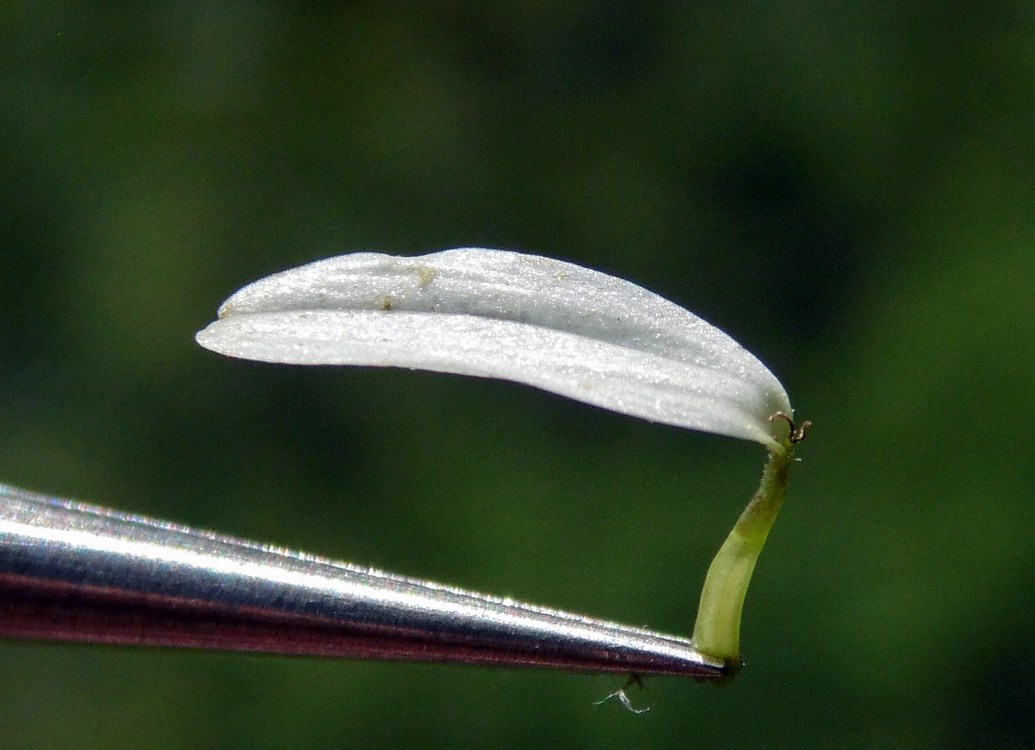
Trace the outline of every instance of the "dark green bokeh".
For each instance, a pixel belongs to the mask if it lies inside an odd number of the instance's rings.
[[[643,718],[591,703],[619,685],[615,679],[517,672],[0,643],[0,747],[549,747],[832,747],[1028,747],[1035,742],[1035,652],[1030,641],[1035,584],[1035,440],[1035,16],[1029,3],[995,2],[959,9],[936,3],[721,4],[428,4],[136,3],[101,11],[73,3],[11,2],[0,8],[0,339],[0,481],[673,632],[689,632],[706,564],[754,487],[764,456],[758,446],[641,423],[511,385],[407,372],[293,369],[231,361],[200,350],[191,336],[242,283],[301,262],[361,248],[409,254],[460,245],[503,246],[554,255],[642,282],[725,328],[772,367],[815,428],[748,598],[744,628],[747,669],[728,690],[659,678],[633,699],[655,709]]]

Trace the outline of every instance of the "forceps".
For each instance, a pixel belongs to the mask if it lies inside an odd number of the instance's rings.
[[[392,660],[542,668],[577,672],[685,675],[700,679],[723,678],[730,666],[698,652],[687,639],[436,584],[65,499],[53,498],[0,484],[0,638],[141,646],[158,646],[380,660]]]

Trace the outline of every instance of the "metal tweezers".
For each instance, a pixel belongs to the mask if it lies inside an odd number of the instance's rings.
[[[707,679],[727,676],[727,664],[697,652],[690,640],[395,575],[64,499],[52,498],[0,484],[0,638],[141,646],[158,646],[364,659],[529,667],[593,673],[665,674]]]

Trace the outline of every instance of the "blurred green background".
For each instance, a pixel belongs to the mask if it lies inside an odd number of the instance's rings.
[[[299,263],[362,248],[409,254],[468,244],[521,249],[575,261],[643,283],[727,330],[776,371],[814,429],[748,598],[743,635],[747,668],[727,690],[662,678],[631,694],[647,716],[591,704],[621,684],[613,677],[0,643],[0,747],[15,748],[759,747],[1030,747],[1035,745],[1035,513],[1035,209],[1035,11],[1030,3],[320,3],[3,3],[0,16],[0,481],[671,632],[688,633],[708,561],[756,484],[764,453],[755,445],[638,422],[515,385],[399,371],[296,369],[226,360],[196,347],[191,337],[243,283]]]

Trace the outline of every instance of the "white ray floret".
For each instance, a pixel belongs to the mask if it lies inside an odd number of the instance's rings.
[[[724,660],[731,676],[740,666],[740,625],[744,599],[756,562],[784,498],[795,445],[804,437],[808,422],[794,426],[788,395],[773,373],[725,333],[677,305],[630,282],[566,262],[503,250],[463,248],[409,258],[358,252],[320,261],[273,275],[242,288],[221,306],[219,319],[197,334],[198,343],[223,355],[288,364],[392,366],[504,379],[527,384],[611,410],[663,423],[755,441],[765,445],[769,454],[759,488],[711,563],[702,590],[692,641],[704,655]]]

